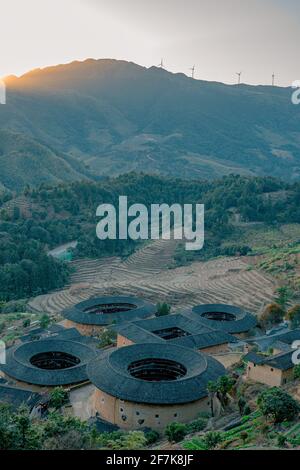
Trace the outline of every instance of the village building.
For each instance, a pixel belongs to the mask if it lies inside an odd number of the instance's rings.
[[[290,350],[292,345],[295,341],[300,341],[300,328],[292,330],[287,330],[285,329],[272,335],[266,335],[256,338],[250,339],[247,341],[249,350],[255,348],[262,352],[267,352],[272,349],[273,354],[278,354],[281,352],[286,352]]]
[[[98,335],[104,328],[113,324],[117,324],[128,321],[148,318],[155,315],[157,309],[154,305],[142,299],[134,297],[111,296],[109,297],[91,298],[63,311],[63,315],[65,319],[64,325],[68,328],[76,327],[81,334],[91,336]]]
[[[199,322],[203,325],[215,330],[219,330],[233,335],[241,339],[246,338],[248,333],[258,324],[255,316],[236,306],[224,304],[204,304],[195,306],[190,310],[186,311],[182,314],[191,319]]]
[[[252,351],[243,358],[247,363],[246,378],[261,383],[271,386],[280,386],[284,385],[289,381],[294,379],[294,369],[295,365],[292,361],[292,355],[294,351],[290,351],[274,355],[269,356],[258,354]]]
[[[117,346],[122,347],[137,343],[155,343],[159,342],[164,343],[173,344],[199,350],[208,354],[227,353],[230,349],[230,345],[238,341],[234,336],[220,330],[214,330],[180,314],[173,314],[164,316],[143,320],[123,324],[116,328],[118,333],[117,340]]]
[[[146,427],[159,430],[164,429],[168,423],[175,421],[186,423],[196,419],[201,411],[211,412],[212,403],[208,395],[207,386],[209,381],[215,381],[221,376],[226,374],[225,368],[217,361],[211,357],[198,352],[194,350],[165,342],[155,342],[157,343],[138,344],[106,351],[88,364],[87,373],[90,380],[96,388],[93,398],[94,414],[98,413],[101,418],[124,429],[142,429]]]
[[[47,395],[42,395],[36,392],[9,385],[6,383],[0,383],[0,403],[7,404],[13,411],[17,411],[22,404],[27,406],[32,417],[40,417],[45,409],[47,409],[49,399]]]
[[[87,381],[86,366],[88,362],[96,356],[96,350],[83,342],[65,339],[60,339],[54,338],[28,342],[18,345],[7,350],[6,363],[0,365],[1,375],[5,377],[9,383],[21,387],[35,386],[35,390],[42,388],[49,388],[59,386],[68,386]]]

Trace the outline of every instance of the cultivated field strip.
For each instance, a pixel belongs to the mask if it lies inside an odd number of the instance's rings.
[[[30,307],[33,311],[52,313],[59,313],[65,308],[90,297],[104,295],[134,295],[143,297],[155,303],[165,301],[173,305],[175,309],[179,309],[189,307],[198,303],[232,303],[258,313],[264,305],[272,300],[276,283],[272,278],[254,269],[249,269],[247,264],[240,258],[220,258],[205,262],[196,262],[188,266],[170,269],[173,263],[173,256],[176,246],[173,240],[167,241],[159,240],[147,245],[124,260],[116,257],[93,260],[87,259],[75,260],[72,264],[76,271],[72,274],[70,283],[65,289],[48,294],[39,296],[31,300]]]

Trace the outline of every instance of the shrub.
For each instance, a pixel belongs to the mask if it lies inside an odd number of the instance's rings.
[[[27,302],[23,300],[19,300],[17,301],[12,301],[5,303],[3,302],[1,305],[1,313],[7,314],[11,313],[15,313],[19,312],[24,313],[26,312],[27,304]]]
[[[291,420],[295,419],[298,415],[300,410],[300,407],[297,401],[292,398],[288,393],[281,389],[277,387],[273,387],[273,388],[266,390],[260,394],[258,398],[257,403],[263,415],[267,418],[271,418],[276,423],[280,423],[284,421]]]
[[[294,369],[294,377],[295,379],[299,379],[300,377],[300,364],[299,364],[295,366]]]
[[[158,303],[157,306],[157,311],[156,315],[159,316],[164,316],[170,314],[171,310],[171,307],[166,303]]]
[[[280,447],[284,447],[287,441],[287,437],[283,434],[279,434],[277,440],[277,445]]]
[[[183,439],[187,433],[187,426],[181,423],[173,422],[166,427],[165,434],[169,441],[170,442],[178,442],[182,440],[184,440]]]
[[[247,415],[251,414],[251,409],[249,405],[250,404],[246,404],[243,410],[243,416],[249,416]]]
[[[263,327],[268,327],[281,323],[284,317],[285,313],[285,312],[282,306],[278,304],[274,303],[267,305],[267,306],[261,316],[260,320]]]
[[[99,336],[99,342],[98,346],[99,348],[103,348],[114,344],[116,340],[117,334],[114,330],[110,329],[105,329]]]
[[[287,318],[290,322],[292,330],[298,328],[300,325],[300,305],[296,305],[287,311]]]
[[[240,434],[240,436],[244,444],[248,437],[249,436],[247,431],[242,431]]]
[[[23,327],[26,328],[30,326],[31,322],[29,318],[27,320],[26,318],[23,322]]]
[[[154,430],[151,429],[151,430],[145,432],[146,442],[147,440],[147,445],[149,445],[153,444],[158,441],[158,440],[160,436],[158,432]]]
[[[68,402],[68,392],[62,387],[56,387],[51,391],[50,392],[50,399],[49,406],[55,408],[56,410],[61,408],[63,406]]]
[[[211,450],[211,449],[215,449],[220,442],[222,442],[222,434],[219,432],[211,431],[207,433],[206,433],[204,437],[203,436],[203,441],[205,445],[206,449]]]
[[[201,431],[205,429],[207,425],[208,419],[203,417],[201,419],[201,417],[193,421],[187,425],[187,431],[188,433],[192,433]]]
[[[47,314],[43,314],[40,320],[40,327],[43,328],[47,328],[49,326],[50,322],[50,318]]]

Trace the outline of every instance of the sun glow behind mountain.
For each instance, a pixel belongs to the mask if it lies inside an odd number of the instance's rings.
[[[97,58],[108,57],[127,60],[149,67],[158,64],[163,56],[166,68],[173,72],[180,72],[190,75],[192,66],[196,64],[196,78],[236,84],[236,72],[243,70],[242,81],[254,84],[270,84],[275,71],[277,84],[287,86],[299,77],[297,46],[300,42],[300,31],[298,25],[300,3],[293,0],[210,0],[188,0],[184,3],[180,0],[125,0],[63,0],[25,1],[11,0],[1,5],[0,56],[0,76],[12,74],[21,75],[29,70],[51,64],[66,63],[91,57]]]

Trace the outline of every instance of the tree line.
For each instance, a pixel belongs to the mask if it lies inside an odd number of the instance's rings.
[[[221,244],[236,230],[231,222],[232,210],[236,210],[244,221],[260,221],[268,224],[295,223],[300,221],[300,183],[289,184],[270,177],[243,177],[236,175],[231,175],[215,180],[185,180],[142,174],[130,173],[116,178],[106,178],[98,182],[78,182],[53,186],[43,184],[33,189],[27,187],[22,194],[31,207],[25,214],[17,205],[13,210],[7,211],[5,203],[13,204],[13,196],[7,193],[2,194],[0,200],[0,301],[8,301],[40,294],[62,286],[67,282],[70,272],[68,264],[54,259],[47,255],[47,251],[58,245],[77,240],[78,244],[72,256],[77,257],[127,256],[139,246],[139,242],[130,240],[99,240],[96,236],[95,228],[97,223],[96,210],[99,204],[110,203],[117,206],[119,195],[128,196],[128,204],[141,203],[150,208],[150,204],[197,203],[205,203],[205,220],[206,240],[205,247],[196,255],[202,257],[210,257],[218,255],[247,254],[249,247],[238,246],[222,248]]]

